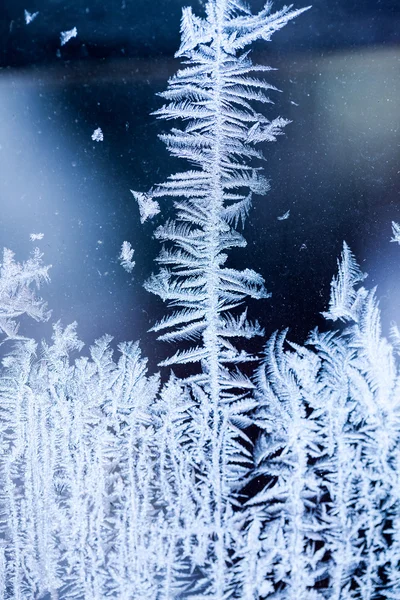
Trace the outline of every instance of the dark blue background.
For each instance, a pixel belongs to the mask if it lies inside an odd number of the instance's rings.
[[[138,338],[152,365],[170,350],[145,331],[166,311],[161,301],[145,292],[141,284],[154,268],[159,246],[151,237],[155,225],[172,214],[167,200],[162,207],[162,215],[142,226],[129,188],[144,191],[182,165],[170,157],[156,135],[169,127],[149,114],[162,103],[154,94],[165,88],[167,79],[180,64],[172,57],[179,43],[179,23],[183,0],[54,1],[46,0],[23,3],[3,0],[1,9],[0,94],[0,221],[1,245],[13,248],[21,261],[33,246],[28,234],[42,232],[45,238],[37,243],[51,267],[52,284],[42,292],[53,310],[53,320],[78,321],[80,337],[88,344],[107,331],[118,341]],[[250,317],[260,319],[268,333],[289,325],[292,339],[302,342],[310,329],[324,323],[319,313],[327,307],[330,283],[344,239],[348,242],[368,276],[367,286],[377,285],[386,331],[391,321],[399,317],[400,281],[400,246],[390,243],[392,219],[400,222],[399,180],[400,14],[398,1],[321,0],[267,43],[254,46],[254,60],[278,68],[267,78],[283,92],[273,94],[275,104],[267,107],[270,118],[280,115],[292,120],[284,137],[266,147],[265,171],[273,187],[265,198],[257,197],[245,229],[248,247],[232,254],[231,263],[240,268],[251,267],[262,273],[273,296],[268,300],[251,304]],[[135,250],[136,267],[130,276],[116,260],[123,240],[129,240]],[[60,32],[77,26],[78,36],[60,48]],[[105,141],[96,144],[90,137],[96,127],[102,127]],[[47,338],[51,326],[30,327],[26,329]],[[25,25],[24,9],[40,14],[31,24]],[[201,15],[203,2],[195,0],[192,6]],[[289,220],[276,219],[290,208]],[[262,4],[255,0],[251,4],[256,9]]]

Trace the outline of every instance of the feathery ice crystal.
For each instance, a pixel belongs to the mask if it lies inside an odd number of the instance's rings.
[[[37,248],[25,263],[17,263],[11,250],[5,250],[0,270],[0,328],[2,355],[0,379],[0,598],[7,600],[57,599],[62,600],[197,600],[208,598],[215,600],[398,600],[400,596],[400,334],[394,324],[389,341],[382,335],[376,291],[363,287],[365,277],[345,242],[325,316],[330,329],[311,332],[304,346],[289,342],[287,330],[270,335],[262,358],[247,352],[244,341],[265,334],[260,325],[247,319],[246,298],[267,298],[263,277],[251,269],[238,270],[227,266],[229,249],[247,244],[237,229],[246,219],[254,194],[264,194],[269,188],[257,161],[263,156],[258,144],[276,139],[288,121],[279,117],[270,119],[258,110],[269,105],[268,91],[275,91],[262,77],[270,68],[252,64],[248,47],[258,39],[269,41],[273,33],[306,10],[287,7],[273,13],[269,2],[254,16],[242,0],[208,0],[204,18],[195,17],[190,8],[183,9],[181,46],[177,54],[185,62],[161,95],[168,102],[156,112],[160,118],[184,122],[161,136],[172,155],[188,160],[190,166],[145,193],[131,191],[138,203],[142,223],[161,212],[159,198],[172,197],[177,217],[158,228],[155,235],[164,244],[157,261],[161,268],[145,285],[169,304],[173,311],[152,328],[162,340],[178,344],[175,354],[160,365],[176,369],[163,384],[159,375],[149,375],[137,343],[121,343],[114,359],[110,336],[102,336],[84,356],[75,323],[64,328],[56,322],[51,343],[39,344],[19,333],[20,316],[45,321],[51,316],[37,290],[49,277]],[[131,243],[123,242],[119,262],[130,273],[134,267]],[[399,225],[393,222],[394,242]]]

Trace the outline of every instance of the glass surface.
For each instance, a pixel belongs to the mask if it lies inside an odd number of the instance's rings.
[[[162,360],[197,343],[195,333],[179,344],[161,343],[149,329],[170,313],[160,298],[145,291],[142,283],[159,270],[160,243],[152,234],[176,213],[171,198],[159,198],[160,212],[143,223],[134,192],[144,193],[174,173],[187,170],[186,162],[170,155],[159,137],[176,125],[153,115],[165,102],[159,95],[182,64],[174,55],[180,44],[179,22],[187,0],[31,0],[31,4],[2,0],[0,71],[0,242],[22,262],[36,246],[50,266],[51,283],[39,289],[52,311],[51,320],[41,323],[22,315],[21,334],[46,343],[34,348],[5,322],[0,301],[2,377],[0,383],[0,473],[9,525],[0,527],[0,598],[4,563],[20,560],[24,593],[18,599],[140,600],[187,599],[198,584],[200,597],[263,600],[275,590],[276,598],[394,600],[400,587],[379,596],[400,561],[400,538],[399,453],[400,335],[392,327],[399,317],[400,211],[400,6],[398,0],[321,0],[265,42],[252,43],[252,62],[269,66],[270,102],[259,109],[271,120],[280,116],[290,121],[274,143],[259,144],[266,160],[261,164],[272,189],[263,195],[255,195],[243,232],[248,245],[230,249],[226,265],[231,269],[226,296],[237,310],[234,269],[247,270],[245,279],[262,275],[271,298],[245,301],[249,312],[221,326],[212,275],[223,273],[220,247],[206,267],[208,300],[209,321],[198,337],[206,350],[201,363],[173,366],[173,374],[192,380],[164,385],[172,370],[158,367]],[[364,353],[369,338],[356,338],[368,310],[354,316],[366,297],[347,289],[354,329],[342,313],[337,327],[324,318],[344,241],[349,245],[371,290],[376,286],[384,336],[393,336],[389,352],[386,340]],[[53,322],[63,326],[78,321],[77,335],[87,348],[107,332],[114,351],[123,340],[138,340],[151,376],[161,370],[162,392],[157,392],[157,375],[142,383],[143,364],[97,367],[108,353],[94,350],[93,362],[75,361],[80,349],[74,335],[49,351]],[[76,525],[71,513],[88,538],[73,539],[86,561],[80,572],[60,541]],[[257,319],[266,334],[244,341],[240,357],[217,327],[230,326],[250,339]],[[316,326],[324,332],[331,324],[337,335],[319,351],[300,348]],[[69,560],[88,587],[74,592],[68,586]],[[266,569],[265,538],[280,546],[278,561]],[[346,542],[351,549],[343,560],[350,572],[332,583],[326,564],[338,573]],[[282,352],[273,332],[287,328],[291,344]],[[252,501],[265,490],[275,496],[254,512]],[[141,549],[153,578],[150,583],[132,547]],[[192,0],[193,12],[204,17],[207,0]],[[267,358],[256,382],[253,366],[261,363],[268,338]],[[192,290],[198,270],[180,275]],[[56,534],[45,521],[49,513],[41,507],[52,506]],[[158,294],[165,295],[170,281],[160,276]],[[8,526],[21,544],[7,547]],[[363,279],[347,254],[353,281]],[[187,589],[183,593],[170,591],[184,579],[184,564]],[[124,581],[143,575],[143,589]],[[297,577],[303,560],[310,584]],[[249,0],[253,13],[264,7],[262,0]],[[124,269],[119,256],[123,242],[128,243]],[[344,359],[332,358],[339,338]],[[257,122],[243,143],[263,130]],[[246,288],[261,296],[259,280]],[[211,248],[215,229],[204,227]],[[375,592],[359,591],[367,578]],[[338,273],[345,275],[346,245]],[[23,284],[15,285],[10,296],[26,291]],[[13,395],[6,386],[11,379],[19,390]],[[366,332],[379,341],[379,326]],[[49,581],[58,568],[64,581]],[[132,521],[144,535],[138,543]],[[10,354],[10,339],[21,352]],[[0,300],[8,299],[0,280]],[[142,386],[128,388],[135,376]],[[340,470],[349,479],[338,484]],[[136,351],[123,346],[123,357]],[[10,578],[5,598],[12,598]],[[231,49],[236,37],[225,43]]]
[[[45,234],[39,245],[51,267],[51,285],[45,290],[55,318],[66,324],[77,319],[81,338],[88,344],[106,331],[118,339],[140,339],[145,354],[155,363],[166,350],[146,333],[150,324],[164,313],[163,305],[140,286],[152,270],[159,244],[150,239],[155,225],[164,221],[162,215],[140,226],[138,209],[129,189],[145,190],[166,178],[177,166],[156,136],[169,128],[150,114],[163,104],[155,94],[165,89],[167,78],[175,72],[180,62],[172,57],[179,44],[180,11],[187,2],[173,1],[70,2],[38,1],[29,6],[4,0],[0,83],[1,87],[0,182],[2,244],[23,258],[32,246],[28,235],[39,231]],[[322,1],[274,36],[270,44],[258,43],[253,50],[254,60],[278,69],[267,76],[283,93],[274,93],[268,116],[281,116],[293,120],[277,143],[266,145],[265,175],[271,180],[271,191],[264,197],[256,197],[244,232],[249,246],[234,253],[235,265],[250,266],[264,275],[272,298],[251,308],[269,333],[288,325],[295,340],[302,341],[326,307],[330,282],[344,239],[369,275],[369,285],[378,285],[385,327],[395,318],[400,294],[397,245],[389,244],[392,220],[399,220],[399,8],[397,2],[342,2]],[[117,258],[122,241],[129,240],[135,250],[136,267],[131,277],[119,267]],[[77,26],[78,35],[61,48],[60,33]],[[91,135],[98,126],[104,132],[104,142],[92,142]],[[27,26],[23,11],[40,12]],[[204,3],[196,1],[192,9],[201,14]],[[282,222],[276,219],[290,209],[290,218]],[[169,202],[163,202],[163,214],[169,214]],[[259,8],[260,2],[254,1],[251,8]]]

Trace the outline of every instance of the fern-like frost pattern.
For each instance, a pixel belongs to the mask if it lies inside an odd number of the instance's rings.
[[[172,199],[176,216],[155,229],[162,246],[157,262],[160,270],[146,281],[145,287],[167,303],[170,312],[151,328],[160,340],[176,345],[170,356],[161,362],[165,376],[150,375],[137,343],[120,343],[116,357],[111,336],[104,335],[84,354],[75,324],[54,323],[52,341],[39,344],[19,332],[21,316],[45,322],[51,316],[37,290],[48,281],[48,270],[36,248],[26,262],[18,263],[10,250],[4,250],[0,273],[0,328],[2,355],[0,379],[0,598],[7,600],[203,600],[400,600],[400,333],[393,323],[389,339],[383,337],[376,291],[364,287],[365,277],[345,242],[324,315],[327,330],[312,330],[304,346],[291,342],[288,330],[272,333],[261,356],[249,352],[246,340],[265,335],[262,325],[248,317],[246,300],[268,298],[263,277],[250,268],[239,270],[229,265],[229,250],[247,245],[241,232],[255,195],[267,193],[269,184],[260,171],[263,143],[275,141],[288,123],[282,117],[267,118],[274,88],[263,79],[269,67],[252,63],[248,47],[257,40],[269,41],[273,33],[306,10],[289,7],[273,12],[269,2],[255,15],[242,0],[208,0],[203,19],[184,8],[181,27],[181,45],[176,55],[184,63],[161,96],[166,103],[155,113],[162,119],[179,123],[161,137],[172,155],[186,160],[186,167],[145,193],[132,191],[143,223],[159,214],[165,201]],[[129,274],[135,265],[131,243],[124,241],[118,260]],[[399,226],[392,222],[393,240],[397,242]]]

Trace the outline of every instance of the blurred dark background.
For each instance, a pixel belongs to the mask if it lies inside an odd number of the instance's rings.
[[[2,0],[0,11],[0,221],[1,245],[12,248],[22,261],[35,244],[42,249],[46,263],[51,263],[52,284],[42,291],[53,311],[53,319],[67,323],[78,320],[80,337],[88,344],[107,331],[117,340],[138,339],[152,366],[170,350],[146,331],[166,311],[160,300],[146,293],[141,284],[156,266],[153,262],[160,248],[152,238],[154,227],[172,214],[168,201],[154,221],[140,225],[138,210],[129,189],[145,191],[179,167],[156,136],[169,126],[149,114],[162,104],[157,95],[180,64],[172,57],[179,44],[180,13],[187,0],[28,0]],[[251,316],[262,321],[268,335],[277,328],[290,326],[290,338],[301,343],[311,328],[324,325],[319,313],[327,307],[329,286],[344,238],[369,276],[365,285],[378,287],[385,332],[392,320],[400,320],[400,247],[390,242],[392,220],[400,222],[400,110],[400,6],[398,0],[318,0],[310,10],[276,34],[269,44],[256,44],[253,53],[254,60],[277,68],[267,78],[283,92],[274,94],[275,104],[267,107],[270,118],[280,115],[292,120],[284,137],[266,147],[265,171],[273,187],[265,198],[257,197],[245,229],[248,247],[232,254],[231,263],[240,268],[250,267],[262,272],[273,298],[251,305]],[[128,240],[135,250],[136,265],[131,276],[118,264],[118,256],[122,242]],[[61,47],[60,33],[77,27],[77,36]],[[44,325],[29,329],[46,338],[52,329]],[[105,141],[94,143],[90,135],[101,126]],[[192,6],[199,15],[204,11],[204,0],[193,0]],[[43,239],[31,243],[30,233],[44,233]],[[27,25],[24,12],[39,14]],[[263,4],[256,0],[249,2],[255,10]],[[289,209],[288,220],[277,219]]]

